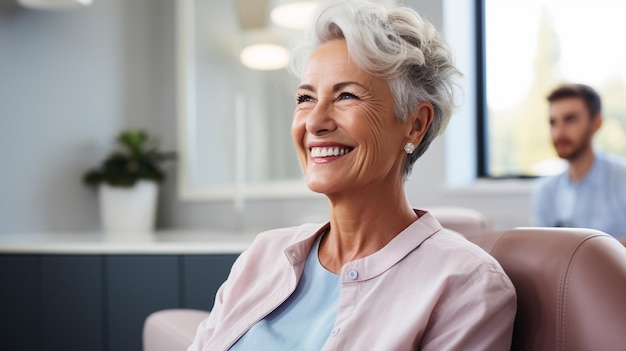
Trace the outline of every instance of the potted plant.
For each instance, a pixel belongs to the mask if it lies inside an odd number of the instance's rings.
[[[117,138],[119,147],[106,157],[99,167],[87,171],[84,175],[83,179],[86,184],[98,188],[101,220],[103,230],[108,233],[123,232],[129,232],[144,233],[152,231],[154,227],[158,188],[158,184],[164,180],[165,176],[162,166],[163,162],[175,158],[175,152],[160,152],[157,143],[147,132],[140,130],[128,130],[121,132]]]

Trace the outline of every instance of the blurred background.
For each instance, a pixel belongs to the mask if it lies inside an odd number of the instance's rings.
[[[158,138],[163,149],[177,151],[180,159],[166,166],[167,178],[160,190],[156,227],[255,231],[313,221],[323,221],[327,215],[326,199],[305,190],[289,132],[296,80],[283,68],[267,70],[246,66],[242,61],[242,49],[256,43],[268,43],[290,48],[302,34],[299,29],[281,27],[268,18],[273,1],[149,0],[95,0],[88,6],[65,10],[35,9],[19,5],[15,0],[0,0],[0,148],[4,157],[0,171],[0,234],[51,231],[94,231],[100,228],[97,193],[81,183],[82,174],[109,153],[120,130],[142,128]],[[603,95],[606,121],[598,139],[598,146],[615,153],[626,154],[625,50],[617,39],[626,29],[617,16],[625,9],[621,1],[584,1],[404,0],[446,34],[464,74],[460,106],[447,131],[417,163],[406,190],[413,207],[460,206],[475,209],[489,217],[497,230],[530,224],[529,196],[535,176],[555,173],[563,166],[555,157],[549,140],[546,95],[558,82],[571,81],[591,84]]]

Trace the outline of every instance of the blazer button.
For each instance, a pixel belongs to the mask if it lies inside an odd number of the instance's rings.
[[[348,276],[350,279],[355,280],[358,278],[358,272],[355,270],[351,270],[350,272],[349,270]]]

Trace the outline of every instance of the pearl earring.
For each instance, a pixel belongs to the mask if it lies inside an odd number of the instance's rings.
[[[416,147],[413,143],[409,142],[407,143],[406,143],[404,147],[404,151],[408,154],[412,154],[415,151]]]

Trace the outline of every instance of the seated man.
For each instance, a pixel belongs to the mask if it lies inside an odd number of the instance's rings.
[[[597,229],[617,237],[626,235],[626,163],[623,159],[612,156],[593,149],[592,137],[602,124],[600,96],[590,87],[579,84],[567,84],[559,87],[547,97],[550,104],[549,115],[551,137],[558,156],[568,161],[568,169],[561,174],[541,181],[536,188],[533,195],[533,209],[536,226],[579,227]]]

